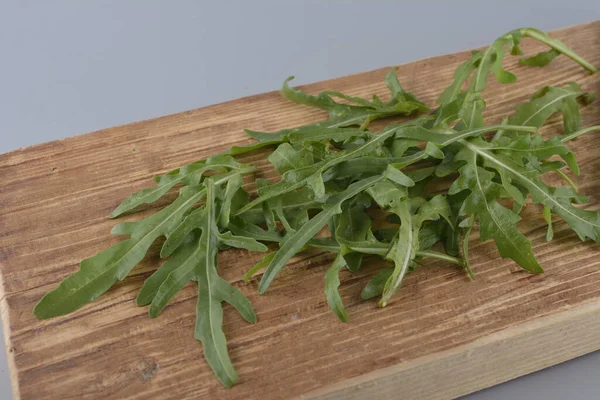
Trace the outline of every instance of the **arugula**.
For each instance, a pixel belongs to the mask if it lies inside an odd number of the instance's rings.
[[[543,273],[529,240],[518,230],[519,214],[529,201],[541,205],[541,216],[548,224],[546,240],[553,240],[553,217],[560,217],[582,238],[600,243],[600,213],[580,207],[587,201],[565,170],[577,175],[581,172],[568,143],[586,133],[600,130],[600,126],[582,127],[581,108],[594,100],[594,95],[584,91],[575,83],[542,87],[499,124],[488,125],[484,119],[485,91],[490,75],[505,85],[516,81],[518,76],[502,67],[506,55],[523,55],[519,43],[527,37],[545,43],[550,49],[519,60],[522,66],[542,67],[563,54],[592,73],[597,69],[562,43],[540,31],[528,27],[506,33],[486,49],[475,51],[458,67],[449,86],[438,97],[438,107],[433,110],[402,87],[393,69],[383,79],[390,96],[385,100],[375,96],[368,100],[331,90],[312,95],[290,86],[288,77],[280,91],[287,100],[327,112],[327,120],[270,133],[245,130],[256,142],[234,147],[204,160],[199,160],[155,178],[155,186],[133,193],[111,213],[112,219],[159,200],[177,186],[180,196],[147,218],[117,224],[111,233],[129,237],[83,262],[79,269],[41,299],[33,311],[38,318],[49,318],[72,312],[97,298],[130,273],[160,237],[166,238],[160,250],[161,265],[144,283],[135,301],[140,306],[148,306],[149,317],[157,317],[190,281],[197,282],[195,338],[202,342],[205,358],[223,385],[230,387],[238,378],[229,356],[223,325],[223,301],[232,305],[250,324],[258,320],[250,303],[240,290],[218,275],[218,252],[232,247],[266,254],[242,278],[247,282],[263,270],[257,291],[264,294],[290,259],[305,250],[332,253],[331,264],[324,274],[324,296],[334,314],[345,323],[350,317],[342,301],[340,271],[356,272],[371,258],[378,257],[386,261],[361,291],[364,300],[380,296],[379,307],[389,305],[409,272],[424,267],[422,261],[430,258],[456,265],[472,279],[476,278],[469,260],[470,233],[478,230],[480,241],[493,240],[501,256],[511,259],[530,273]],[[243,189],[243,176],[257,171],[253,166],[239,163],[234,156],[271,146],[267,160],[281,177],[275,182],[256,178],[257,196],[252,197]],[[558,112],[562,118],[562,136],[543,137],[541,128]],[[373,120],[403,116],[404,122],[393,121],[378,131],[367,130]],[[556,187],[546,183],[545,174],[557,174],[565,183]]]

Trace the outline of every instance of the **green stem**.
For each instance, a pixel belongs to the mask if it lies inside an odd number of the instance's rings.
[[[466,131],[461,131],[443,142],[439,143],[440,146],[443,147],[447,146],[453,143],[468,137],[493,131],[502,130],[521,132],[536,133],[538,130],[538,128],[534,126],[518,125],[506,125],[498,124],[496,125],[492,125]],[[414,138],[418,140],[420,138],[416,137]]]
[[[435,258],[437,259],[446,261],[457,265],[464,266],[464,264],[462,260],[458,258],[439,252],[428,250],[424,250],[420,251],[416,251],[416,256],[422,257],[425,258]]]
[[[535,29],[529,28],[524,28],[520,30],[523,36],[530,37],[539,41],[547,45],[553,49],[563,54],[579,64],[584,68],[590,72],[593,73],[597,72],[597,68],[593,65],[577,54],[563,43],[557,40],[550,37],[546,34],[542,32]]]
[[[462,253],[464,260],[464,266],[468,276],[471,280],[475,280],[475,275],[472,270],[470,266],[468,253],[469,241],[469,237],[473,226],[473,222],[471,222],[466,229],[463,234]]]
[[[568,184],[576,191],[578,191],[578,187],[577,186],[564,172],[560,170],[556,170],[555,172]]]
[[[579,130],[570,134],[566,135],[561,138],[561,141],[564,143],[568,141],[572,140],[582,135],[592,131],[600,130],[600,125],[596,125],[590,127]]]

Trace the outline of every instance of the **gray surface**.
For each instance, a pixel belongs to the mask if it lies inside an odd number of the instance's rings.
[[[265,1],[212,2],[184,1],[25,1],[1,0],[0,8],[0,153],[24,146],[48,141],[130,122],[191,109],[248,95],[278,89],[284,77],[294,73],[299,84],[321,80],[487,44],[509,29],[527,25],[547,30],[590,21],[600,17],[600,1],[542,0],[484,2],[480,1],[378,2],[356,1],[305,2]],[[595,399],[600,397],[600,353],[595,353],[472,395],[467,399]],[[0,399],[11,397],[4,351],[0,350]]]

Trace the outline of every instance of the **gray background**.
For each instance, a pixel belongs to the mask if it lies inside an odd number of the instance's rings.
[[[130,122],[191,109],[279,88],[285,76],[296,74],[298,85],[488,44],[496,37],[513,28],[528,25],[548,30],[600,19],[600,0],[455,1],[388,2],[380,1],[239,1],[233,2],[165,1],[24,1],[0,0],[0,153],[18,148]],[[468,399],[600,399],[600,353],[595,353],[472,395]],[[10,387],[4,349],[0,349],[0,399],[10,398]]]

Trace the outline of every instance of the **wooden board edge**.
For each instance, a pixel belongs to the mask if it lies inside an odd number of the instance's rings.
[[[355,400],[369,398],[394,398],[427,400],[445,398],[450,399],[465,395],[569,360],[600,349],[600,300],[592,300],[576,307],[568,308],[559,313],[533,320],[492,334],[456,348],[389,367],[312,391],[297,398],[300,399],[316,399]]]
[[[8,304],[6,299],[4,281],[1,273],[0,275],[0,318],[2,322],[2,326],[5,350],[12,390],[13,399],[21,399],[20,394],[18,377],[16,364],[15,363],[14,352],[12,351],[11,330],[9,320]]]

